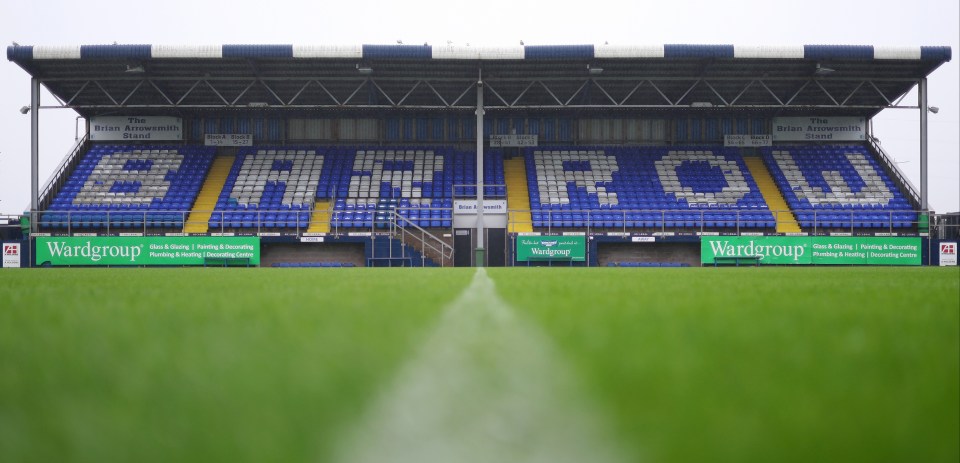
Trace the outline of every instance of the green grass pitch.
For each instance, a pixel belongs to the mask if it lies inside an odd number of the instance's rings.
[[[0,272],[0,461],[7,462],[326,462],[343,434],[433,328],[444,308],[470,284],[474,269],[37,269]],[[842,268],[610,269],[524,268],[487,270],[499,293],[518,315],[542,329],[578,377],[629,454],[650,462],[957,462],[960,455],[960,273],[956,268]]]

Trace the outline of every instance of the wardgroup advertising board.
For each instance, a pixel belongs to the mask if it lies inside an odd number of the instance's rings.
[[[548,260],[585,261],[585,236],[521,236],[517,236],[517,261],[537,261]]]
[[[780,265],[921,265],[921,238],[897,237],[792,237],[770,236],[724,236],[722,237],[703,237],[701,241],[701,263],[706,264],[714,264],[716,257],[758,257],[761,264]]]
[[[203,265],[207,259],[249,259],[249,265],[260,265],[260,242],[258,237],[37,237],[36,242],[36,265],[48,263],[54,266],[178,266]]]

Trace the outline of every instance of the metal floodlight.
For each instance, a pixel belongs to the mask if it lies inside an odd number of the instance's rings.
[[[126,67],[125,72],[128,73],[144,73],[145,71],[143,65],[136,65],[132,66],[128,64]]]
[[[588,64],[587,67],[588,73],[595,76],[603,73],[603,68],[598,66]]]
[[[817,63],[815,72],[814,74],[818,76],[823,76],[828,75],[834,72],[837,72],[833,69],[828,67],[823,66],[819,63]]]
[[[30,106],[24,106],[19,109],[19,111],[20,113],[25,115],[26,114],[29,112],[30,112],[31,108]]]
[[[940,108],[936,106],[929,106],[928,109],[931,113],[936,114],[939,112]]]
[[[367,75],[372,74],[373,70],[370,66],[366,65],[357,64],[356,67],[357,71],[362,75]]]

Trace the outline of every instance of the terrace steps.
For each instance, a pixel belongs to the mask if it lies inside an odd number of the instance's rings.
[[[525,161],[523,157],[504,160],[504,176],[507,189],[508,213],[508,232],[512,233],[525,232],[532,232],[532,220],[530,210],[530,198],[527,183]]]
[[[762,158],[755,156],[745,156],[744,161],[755,181],[761,193],[769,208],[774,214],[776,221],[776,233],[797,233],[801,232],[800,226],[774,181],[769,171],[763,162]]]
[[[331,213],[331,201],[326,199],[323,200],[318,200],[314,203],[314,207],[311,216],[309,226],[307,230],[308,233],[330,233]]]
[[[184,227],[184,233],[208,233],[210,219],[231,168],[235,160],[235,156],[219,155],[215,159]]]

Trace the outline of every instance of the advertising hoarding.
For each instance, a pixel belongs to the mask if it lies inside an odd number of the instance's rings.
[[[758,257],[761,264],[774,265],[921,265],[921,239],[909,237],[823,237],[819,236],[803,237],[768,236],[723,236],[719,237],[702,237],[701,242],[701,264],[714,264],[717,257]]]
[[[37,237],[36,242],[36,265],[48,264],[55,266],[182,266],[203,265],[210,259],[248,260],[249,265],[260,265],[260,240],[256,237],[80,237]]]
[[[517,236],[516,245],[517,261],[543,261],[547,260],[570,261],[585,261],[586,237],[582,235],[574,236],[522,236]]]

